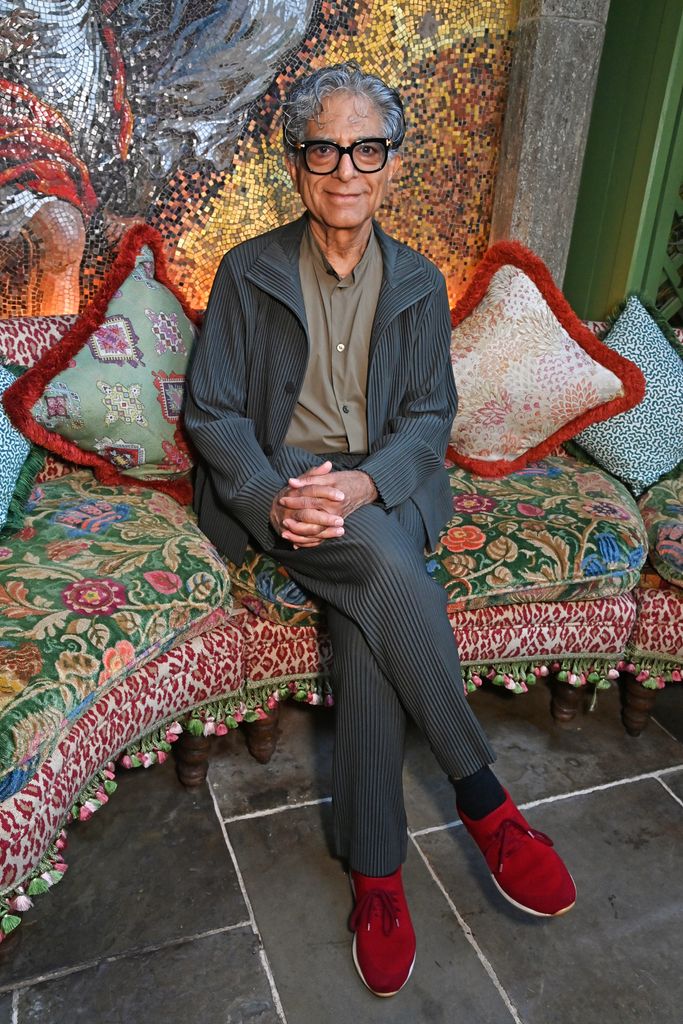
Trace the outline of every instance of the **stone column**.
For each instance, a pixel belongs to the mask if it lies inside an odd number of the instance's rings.
[[[610,0],[522,0],[501,144],[490,240],[515,239],[532,249],[546,262],[559,286],[562,282],[568,254],[584,153]]]

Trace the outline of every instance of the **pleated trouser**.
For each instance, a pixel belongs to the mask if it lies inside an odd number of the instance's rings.
[[[445,774],[454,779],[462,778],[495,761],[495,756],[465,697],[456,645],[446,612],[446,593],[426,572],[424,556],[425,531],[418,509],[408,502],[389,513],[377,504],[363,506],[346,518],[344,537],[325,540],[316,548],[295,550],[288,542],[280,541],[269,551],[301,586],[325,603],[333,650],[333,686],[336,708],[336,726],[333,768],[333,808],[337,852],[354,869],[370,876],[392,873],[406,857],[407,837],[402,781],[406,715],[410,715],[425,736]],[[358,457],[332,457],[337,469],[352,468]],[[292,463],[277,466],[286,475],[296,475],[306,467]],[[310,466],[320,461],[320,457],[311,456]]]

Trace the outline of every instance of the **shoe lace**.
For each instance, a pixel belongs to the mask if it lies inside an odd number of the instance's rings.
[[[397,894],[380,888],[376,888],[366,891],[356,904],[350,919],[350,928],[355,931],[362,927],[369,931],[373,919],[381,918],[381,925],[384,934],[388,936],[394,927],[400,927],[398,916],[399,907]]]
[[[528,837],[539,841],[548,846],[554,846],[552,839],[547,835],[535,829],[526,826],[514,819],[505,819],[492,836],[485,854],[498,845],[498,873],[502,872],[505,858],[508,857],[526,841]]]

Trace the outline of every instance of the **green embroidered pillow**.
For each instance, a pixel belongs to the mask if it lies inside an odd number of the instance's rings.
[[[160,234],[145,224],[132,228],[123,239],[118,255],[98,294],[56,345],[44,355],[6,393],[4,401],[10,419],[24,436],[77,465],[91,466],[100,482],[137,484],[164,490],[185,503],[191,499],[189,472],[191,465],[189,450],[181,428],[185,372],[198,321],[167,276]]]

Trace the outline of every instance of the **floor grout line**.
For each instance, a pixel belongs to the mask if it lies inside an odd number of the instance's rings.
[[[333,797],[329,796],[324,798],[281,805],[273,808],[269,808],[232,816],[222,819],[226,825],[227,824],[264,817],[268,816],[272,814],[276,814],[291,810],[331,803]]]
[[[666,790],[673,799],[683,807],[683,800],[660,778],[656,781]]]
[[[518,805],[521,810],[533,809],[538,806],[561,801],[578,796],[586,795],[646,780],[660,781],[660,776],[682,770],[683,763],[661,769],[657,769],[653,771],[585,788],[528,801]],[[420,837],[424,835],[461,826],[459,819],[439,825],[426,827],[422,829],[409,830],[410,837]]]
[[[48,981],[55,980],[85,971],[103,964],[108,964],[150,953],[159,952],[188,944],[194,941],[225,933],[242,928],[251,927],[251,920],[245,920],[232,925],[228,925],[189,935],[181,936],[165,942],[137,947],[103,957],[98,957],[63,968],[15,981],[5,986],[0,986],[0,995],[12,991],[14,1008],[14,996],[18,996],[21,991]]]
[[[650,721],[652,722],[660,729],[670,738],[679,743],[682,741],[667,729],[657,718],[651,717]]]
[[[477,941],[470,927],[462,916],[434,870],[432,866],[413,835],[411,835],[412,842],[430,875],[442,894],[455,917],[467,941],[473,949],[480,963],[489,977],[509,1012],[515,1024],[524,1024],[515,1007],[498,977],[492,964]]]
[[[19,1009],[19,990],[15,989],[12,994],[12,1011],[11,1024],[18,1024],[19,1019],[18,1015]]]
[[[259,953],[262,965],[268,981],[277,1015],[283,1024],[287,1024],[286,1018],[267,953],[257,925],[253,909],[239,865],[235,852],[227,832],[226,824],[223,820],[215,793],[211,782],[207,779],[207,785],[209,792],[224,840],[235,870],[239,886],[249,914],[251,927],[253,932],[259,940]]]

